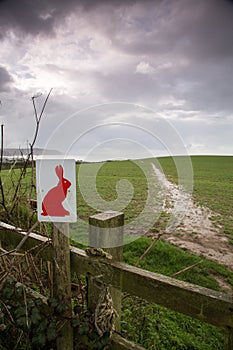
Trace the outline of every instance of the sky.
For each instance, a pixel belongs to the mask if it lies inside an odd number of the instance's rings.
[[[53,89],[42,118],[36,146],[76,155],[82,159],[120,159],[179,154],[210,154],[233,155],[233,0],[190,0],[127,1],[23,0],[0,0],[0,123],[4,125],[4,147],[24,147],[32,141],[36,122],[32,102],[34,95],[38,113],[50,89]]]

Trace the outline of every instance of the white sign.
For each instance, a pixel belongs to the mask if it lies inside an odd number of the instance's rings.
[[[74,159],[60,159],[38,158],[36,161],[37,194],[37,204],[38,220],[48,222],[73,222],[77,221],[76,191],[76,164]]]

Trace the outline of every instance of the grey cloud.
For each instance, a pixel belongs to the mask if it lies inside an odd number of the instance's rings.
[[[0,14],[1,27],[0,25],[1,32],[1,36],[3,36],[7,30],[12,30],[16,32],[19,30],[26,33],[32,33],[37,34],[40,32],[44,32],[52,29],[53,17],[43,18],[43,14],[45,15],[49,13],[52,8],[47,5],[45,1],[34,1],[32,2],[25,0],[18,2],[13,1],[15,0],[6,0],[0,2]]]
[[[95,81],[98,91],[110,100],[118,100],[139,103],[147,103],[152,106],[157,107],[162,99],[166,109],[166,100],[171,97],[175,100],[182,100],[186,104],[178,109],[183,108],[187,110],[199,111],[212,113],[232,113],[233,79],[233,64],[225,61],[225,65],[209,63],[195,62],[186,66],[176,66],[150,74],[139,74],[135,73],[135,66],[130,66],[124,67],[108,74],[103,73],[92,73],[92,77]],[[176,106],[171,105],[170,109],[176,110]]]
[[[232,24],[233,20],[233,3],[230,1],[210,1],[202,1],[203,7],[198,20],[195,25],[191,21],[191,26],[186,25],[190,32],[190,53],[199,58],[204,59],[206,58],[215,60],[233,56],[233,48],[232,44],[233,28]]]
[[[13,80],[9,73],[8,72],[5,68],[0,66],[0,92],[4,92],[9,90],[9,86],[10,84]]]
[[[129,1],[115,0],[110,2],[106,0],[81,0],[77,1],[73,0],[64,1],[60,0],[24,0],[20,1],[8,0],[1,0],[0,5],[0,37],[9,29],[30,34],[44,34],[55,33],[54,28],[57,23],[61,23],[68,14],[77,12],[77,18],[83,14],[76,11],[81,9],[88,13],[90,25],[93,29],[101,31],[110,38],[113,44],[121,50],[133,55],[162,54],[182,55],[193,59],[198,58],[219,58],[233,55],[233,47],[231,43],[233,32],[233,2],[225,0],[198,0],[194,2],[179,0],[170,2],[161,0],[157,1],[127,0]]]
[[[95,50],[90,48],[89,42],[95,33],[108,39],[110,44],[106,47],[117,61],[118,53],[120,58],[116,65],[114,61],[109,63],[107,69],[98,66],[99,72],[92,69],[75,67],[74,58],[80,58],[78,51],[71,57],[69,68],[65,67],[62,60],[53,64],[52,54],[56,54],[56,50],[48,55],[48,65],[39,67],[43,71],[64,73],[70,82],[80,81],[76,91],[69,96],[56,95],[55,89],[46,109],[46,117],[42,122],[39,138],[42,144],[50,135],[59,122],[80,108],[104,101],[114,101],[118,100],[151,106],[156,110],[157,108],[171,116],[188,142],[201,145],[209,133],[214,136],[208,141],[214,149],[214,143],[231,143],[232,128],[228,127],[229,123],[221,129],[217,126],[218,122],[232,115],[233,77],[233,2],[224,0],[199,0],[191,2],[186,0],[162,1],[99,1],[23,0],[16,2],[12,0],[0,1],[0,37],[5,35],[9,29],[13,30],[24,39],[23,32],[33,35],[44,34],[44,36],[56,33],[56,25],[61,24],[65,17],[76,11],[76,21],[70,26],[78,33],[79,19],[82,17],[85,34],[82,38],[83,42],[77,42],[77,48],[83,46],[83,52],[94,60]],[[31,131],[34,126],[33,111],[30,101],[31,93],[27,98],[18,96],[15,110],[10,110],[13,119],[16,109],[25,115],[30,115]],[[12,78],[3,66],[0,70],[0,90],[9,88]],[[136,68],[141,62],[145,62],[152,67],[151,74],[136,73]],[[22,124],[13,124],[14,133],[22,133]],[[219,116],[219,120],[210,127],[208,123]],[[99,52],[99,56],[108,57],[108,52]],[[88,92],[82,95],[82,82]],[[65,41],[64,54],[66,51],[66,38],[61,39]],[[12,36],[11,44],[17,43]],[[12,76],[16,72],[12,66]],[[27,106],[22,106],[23,98]],[[46,38],[40,38],[42,44]],[[79,122],[84,125],[85,120]]]
[[[224,64],[216,64],[212,62],[200,62],[195,63],[181,71],[176,72],[173,80],[174,88],[173,92],[176,98],[186,100],[190,109],[195,109],[208,111],[211,113],[221,112],[232,113],[233,78],[233,66],[231,61],[224,61]],[[168,75],[165,79],[169,79]]]
[[[1,0],[0,5],[0,37],[9,29],[30,34],[44,34],[55,33],[55,25],[62,22],[66,16],[72,13],[77,13],[77,19],[83,15],[82,10],[87,13],[91,29],[101,31],[110,38],[113,44],[119,49],[133,55],[168,55],[188,57],[193,60],[198,59],[215,59],[233,55],[233,46],[231,42],[233,34],[233,2],[225,0],[198,0],[194,2],[179,0],[170,2],[161,0],[156,1],[128,0],[129,1],[115,0],[110,2],[106,0],[81,0],[77,1],[73,0],[64,1],[60,0],[23,0],[19,2],[12,0]]]
[[[123,51],[135,55],[173,55],[173,57],[181,55],[192,60],[199,59],[215,59],[233,55],[233,46],[231,45],[233,33],[233,2],[224,0],[223,1],[215,0],[198,0],[194,2],[180,0],[170,2],[164,1],[154,2],[145,3],[138,12],[126,7],[119,13],[111,14],[108,19],[105,13],[106,21],[102,26],[102,13],[97,12],[93,17],[93,21],[98,28],[103,30],[111,39],[114,45]]]
[[[156,103],[160,97],[167,92],[166,87],[164,81],[160,81],[152,74],[138,74],[134,72],[136,67],[128,65],[127,67],[123,67],[112,72],[108,74],[102,73],[97,73],[93,74],[94,79],[97,86],[102,95],[106,96],[109,100],[130,102],[137,103],[142,103],[143,100],[148,101],[152,100]]]
[[[205,121],[199,122],[194,120],[190,120],[187,127],[185,120],[176,121],[176,128],[178,132],[182,135],[185,143],[190,147],[192,145],[188,145],[188,141],[192,144],[198,144],[203,145],[205,149],[204,151],[208,153],[211,152],[216,153],[220,153],[228,150],[232,149],[232,141],[233,123],[229,124],[226,128],[225,122],[221,123],[221,119],[217,124],[215,123],[208,123],[208,117]],[[218,151],[219,152],[215,152],[217,147]]]
[[[69,14],[76,10],[80,5],[80,1],[70,0],[66,1],[58,0],[33,0],[35,1],[25,0],[18,1],[10,0],[2,0],[0,3],[0,37],[6,35],[9,30],[14,32],[17,35],[27,34],[36,35],[40,34],[45,35],[54,34],[54,28],[57,22],[62,21]]]
[[[70,0],[65,1],[61,0],[32,0],[34,1],[26,0],[17,1],[11,0],[0,0],[0,37],[3,37],[10,30],[14,31],[17,34],[23,33],[35,35],[42,34],[48,35],[50,34],[54,34],[54,28],[57,22],[63,21],[65,17],[79,9],[83,9],[85,12],[104,4],[106,7],[118,6],[125,2],[122,0],[115,0],[110,3],[106,0],[78,0],[80,1]],[[128,3],[132,4],[136,2],[135,0],[128,0]]]

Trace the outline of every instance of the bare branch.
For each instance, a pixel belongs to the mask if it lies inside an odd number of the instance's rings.
[[[0,173],[2,169],[3,159],[3,153],[4,149],[3,151],[4,143],[4,126],[5,125],[1,124],[1,148],[0,163]]]
[[[40,121],[42,116],[44,112],[44,110],[46,106],[48,100],[53,89],[54,88],[51,88],[48,94],[42,107],[42,108],[39,118],[39,123]]]
[[[36,98],[42,95],[40,95],[32,97],[33,105],[36,121],[36,126],[34,136],[32,141],[30,144],[30,151],[24,164],[24,166],[21,173],[16,186],[13,197],[13,202],[10,213],[11,213],[11,215],[15,208],[17,199],[17,195],[22,181],[23,175],[25,173],[30,160],[31,158],[32,166],[33,168],[33,148],[36,142],[39,130],[41,119],[44,113],[45,108],[47,104],[49,97],[52,91],[52,87],[47,95],[41,110],[39,117],[37,111],[35,103],[35,98]],[[32,178],[32,185],[34,188],[34,181]],[[32,167],[32,176],[34,176],[34,172]],[[32,189],[30,194],[31,195],[32,193]]]
[[[3,142],[4,138],[4,126],[2,123],[1,128],[1,147],[0,164],[0,186],[2,197],[2,202],[3,206],[5,202],[4,196],[4,192],[3,185],[1,177],[1,173],[3,161],[3,150],[4,140]]]
[[[159,233],[156,238],[155,237],[150,245],[139,258],[135,264],[134,266],[137,267],[141,261],[148,253],[154,246],[163,234],[164,233]]]
[[[53,89],[51,88],[48,94],[47,95],[47,96],[42,107],[39,117],[38,116],[36,108],[34,101],[34,99],[33,98],[33,103],[36,117],[37,121],[36,128],[33,141],[32,142],[30,145],[32,147],[34,147],[38,134],[39,130],[40,122],[44,112],[46,106],[50,95]]]
[[[38,96],[34,96],[33,95],[32,100],[34,111],[35,116],[36,120],[36,123],[38,123],[38,118],[35,102],[35,98],[39,97]]]
[[[197,266],[203,262],[203,260],[202,260],[198,261],[198,262],[187,267],[177,272],[170,275],[172,277],[174,277],[193,268]]]
[[[3,161],[4,142],[4,126],[2,123],[1,128],[1,145],[0,162],[0,190],[2,199],[0,204],[1,204],[5,211],[8,218],[9,219],[10,219],[10,215],[6,204],[5,197],[4,189],[2,180],[1,173]]]
[[[17,246],[12,252],[14,251],[15,253],[19,251],[34,229],[38,224],[39,222],[37,221],[28,231],[27,233],[20,242]],[[0,288],[1,290],[2,285],[11,272],[14,266],[15,258],[15,256],[13,256],[13,258],[11,260],[10,265],[7,272],[1,277],[0,281],[1,283]]]

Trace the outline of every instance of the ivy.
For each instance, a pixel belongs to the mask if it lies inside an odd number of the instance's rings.
[[[4,299],[8,299],[9,300],[12,296],[14,292],[11,288],[7,287],[5,289],[4,287],[3,293],[3,297]]]
[[[56,349],[56,339],[59,334],[60,325],[64,314],[67,309],[67,303],[62,303],[58,300],[54,298],[49,298],[46,306],[40,298],[25,297],[23,291],[23,287],[19,285],[16,286],[16,281],[9,277],[0,291],[0,349],[37,350]],[[74,330],[75,339],[74,340],[74,349],[91,350],[106,349],[110,342],[110,337],[109,332],[100,337],[94,325],[94,318],[90,311],[76,300],[73,300],[74,307],[73,310],[73,317],[71,323]]]
[[[76,343],[75,349],[80,350],[78,349],[87,350],[91,349],[96,350],[107,349],[107,347],[110,343],[110,334],[106,332],[102,337],[100,337],[95,327],[94,322],[94,318],[90,311],[88,310],[81,309],[80,306],[76,306],[74,309],[75,312],[77,312],[75,316],[72,321],[72,324],[74,328],[75,340],[75,345]]]
[[[1,308],[3,317],[0,317],[0,323],[4,324],[5,328],[0,327],[1,336],[0,337],[0,349],[3,347],[15,349],[15,344],[19,343],[17,349],[24,349],[31,350],[52,348],[55,346],[55,342],[57,335],[57,325],[58,319],[53,307],[44,307],[42,300],[30,297],[24,298],[21,285],[16,287],[16,282],[10,278],[8,278],[3,287],[0,293],[1,300],[7,309]]]

